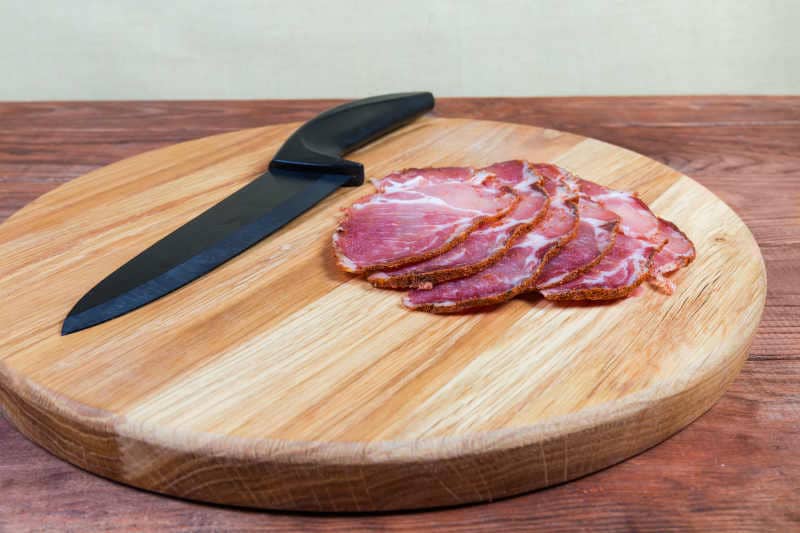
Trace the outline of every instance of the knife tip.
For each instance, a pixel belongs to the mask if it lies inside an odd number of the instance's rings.
[[[70,334],[81,330],[86,328],[88,326],[81,320],[79,320],[77,316],[72,315],[68,315],[62,324],[61,332],[61,336],[65,336]]]

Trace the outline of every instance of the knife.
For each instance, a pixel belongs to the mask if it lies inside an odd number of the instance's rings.
[[[411,121],[434,107],[434,96],[428,92],[383,95],[359,100],[327,110],[296,130],[276,154],[265,173],[152,245],[98,283],[75,304],[63,322],[61,334],[66,335],[104,322],[139,308],[195,280],[254,245],[306,211],[341,186],[360,186],[365,179],[362,163],[346,160],[341,156]]]

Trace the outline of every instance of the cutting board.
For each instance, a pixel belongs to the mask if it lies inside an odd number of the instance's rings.
[[[138,487],[192,499],[245,506],[315,511],[357,511],[418,508],[492,500],[577,478],[635,455],[674,434],[711,407],[742,367],[763,309],[766,289],[764,262],[748,228],[725,203],[692,179],[640,154],[573,134],[514,124],[426,117],[352,154],[373,177],[408,166],[481,165],[514,157],[553,162],[606,185],[638,191],[658,215],[676,222],[697,244],[697,261],[674,276],[678,291],[670,297],[645,288],[640,296],[605,304],[554,304],[532,294],[491,310],[446,316],[404,310],[400,292],[377,289],[335,268],[329,241],[341,210],[373,187],[342,189],[273,236],[199,280],[121,318],[62,338],[59,333],[62,319],[82,294],[134,255],[260,174],[280,144],[299,124],[285,124],[218,135],[156,150],[108,166],[63,185],[22,209],[0,227],[0,399],[7,416],[22,433],[57,456],[94,473]]]

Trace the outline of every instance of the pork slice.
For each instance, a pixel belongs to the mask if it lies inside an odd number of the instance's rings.
[[[614,244],[620,220],[619,216],[586,197],[581,197],[578,208],[580,218],[576,237],[565,245],[553,258],[544,265],[535,283],[535,289],[542,289],[555,286],[570,281],[598,263],[608,252]]]
[[[549,300],[608,300],[627,296],[649,276],[652,259],[662,246],[649,241],[628,236],[621,232],[616,235],[614,244],[610,251],[603,257],[599,263],[575,279],[559,285],[541,290],[542,295]]]
[[[601,203],[607,208],[618,213],[621,217],[620,231],[631,237],[646,241],[660,247],[658,253],[653,257],[648,278],[653,286],[667,294],[672,294],[675,288],[674,283],[663,276],[688,265],[695,258],[695,249],[693,244],[683,232],[673,223],[657,217],[644,202],[633,194],[621,191],[616,191],[586,180],[579,180],[581,192]]]
[[[581,193],[611,211],[615,212],[621,218],[619,230],[627,236],[650,241],[659,244],[664,238],[660,233],[659,221],[649,208],[636,194],[624,191],[614,190],[584,179],[578,178]]]
[[[542,222],[533,229],[516,240],[504,255],[496,262],[487,268],[471,276],[444,282],[428,290],[411,290],[403,301],[405,306],[411,309],[442,313],[455,312],[466,309],[495,304],[508,300],[525,291],[536,277],[547,260],[575,236],[578,224],[577,198],[571,188],[562,180],[546,177],[542,182],[550,197],[550,206]]]
[[[452,181],[469,181],[474,179],[476,175],[475,170],[471,167],[434,167],[432,168],[411,168],[391,173],[383,178],[374,179],[370,180],[379,192],[394,190],[418,183],[422,181],[438,183]],[[486,176],[485,174],[478,177],[477,182],[480,183]]]
[[[560,182],[569,189],[573,193],[578,192],[579,185],[577,184],[578,179],[569,171],[563,167],[549,163],[543,163],[531,163],[532,170],[544,179],[548,178]]]
[[[527,163],[522,161],[507,161],[479,170],[478,174],[490,174],[497,183],[510,187],[519,195],[520,201],[506,216],[471,233],[465,240],[441,255],[397,269],[372,273],[367,279],[376,287],[388,288],[429,287],[433,284],[471,275],[487,267],[498,260],[504,254],[515,239],[535,226],[545,215],[549,202],[548,194],[539,185],[541,178],[532,171]]]
[[[360,273],[395,267],[424,260],[445,252],[463,240],[482,224],[498,219],[515,207],[519,200],[518,196],[508,188],[474,184],[469,182],[428,180],[416,176],[414,183],[363,197],[347,209],[333,236],[333,245],[338,266],[347,272]]]
[[[630,295],[649,275],[654,255],[664,247],[667,241],[666,237],[661,233],[658,219],[644,202],[635,195],[627,192],[614,190],[584,179],[577,178],[582,197],[587,197],[619,216],[618,232],[613,245],[606,255],[595,265],[570,281],[541,290],[544,297],[553,300],[600,300],[621,298]]]
[[[541,176],[533,170],[531,164],[526,161],[520,160],[509,160],[490,165],[482,168],[476,171],[476,176],[492,176],[502,184],[514,188],[521,188],[527,185],[536,184],[541,184],[542,180]]]
[[[654,257],[649,280],[651,284],[666,294],[672,294],[675,289],[675,284],[664,276],[692,263],[696,255],[695,247],[685,234],[673,223],[659,218],[660,233],[668,239],[666,246],[659,252]]]

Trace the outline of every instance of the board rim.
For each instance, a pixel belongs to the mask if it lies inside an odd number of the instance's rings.
[[[634,455],[656,444],[683,428],[713,405],[737,375],[747,357],[754,335],[763,313],[766,299],[766,271],[762,254],[749,228],[728,204],[697,181],[680,173],[679,180],[688,179],[724,205],[748,233],[749,243],[760,259],[759,281],[764,285],[749,333],[729,352],[736,352],[736,356],[707,367],[677,388],[674,379],[659,380],[636,392],[571,413],[546,418],[525,426],[451,435],[398,440],[348,441],[290,441],[268,438],[238,437],[173,428],[165,429],[146,422],[128,420],[126,415],[79,403],[50,388],[13,373],[4,360],[0,358],[0,406],[17,428],[31,440],[72,463],[78,463],[36,436],[35,422],[25,422],[25,409],[51,412],[90,432],[113,434],[118,439],[158,446],[184,454],[211,453],[219,459],[293,462],[336,466],[391,465],[406,463],[424,466],[467,456],[499,452],[528,453],[527,449],[553,439],[564,438],[594,426],[619,424],[624,420],[640,415],[657,404],[713,384],[724,368],[732,364],[737,367],[716,385],[710,401],[688,420],[680,421],[663,436],[649,444],[607,464],[596,466],[589,471],[594,471]],[[146,158],[161,150],[216,138],[240,135],[244,132],[265,132],[271,128],[288,128],[301,123],[293,122],[222,133],[157,148],[117,161],[76,178],[37,198],[11,215],[2,225],[7,224],[52,194],[81,178],[138,158]],[[464,119],[434,118],[426,120],[499,124],[514,124],[507,122]],[[150,490],[186,497],[182,494],[138,484],[134,480],[119,479],[126,483]],[[285,452],[292,447],[306,449],[301,461]],[[120,478],[100,472],[89,463],[78,466],[112,479]],[[518,125],[532,130],[561,131],[523,124]],[[625,152],[636,153],[626,148],[592,139]],[[417,506],[389,506],[383,509],[412,508]],[[299,508],[294,506],[286,507],[269,503],[272,508]],[[241,502],[219,501],[240,506]],[[497,497],[518,493],[514,491]]]
[[[462,434],[455,436],[438,436],[404,440],[354,441],[330,441],[324,443],[327,450],[332,449],[339,453],[316,453],[317,448],[310,448],[313,452],[305,457],[323,464],[343,465],[342,460],[359,455],[365,460],[346,464],[378,464],[405,460],[419,462],[419,449],[427,451],[422,457],[431,461],[446,460],[463,455],[463,449],[457,446],[466,442],[484,452],[487,447],[477,445],[483,442],[503,442],[502,446],[495,447],[490,451],[504,451],[562,436],[558,431],[558,427],[568,425],[577,432],[599,424],[613,424],[648,408],[647,403],[654,403],[675,397],[702,386],[725,365],[719,365],[683,386],[681,390],[652,395],[653,390],[670,390],[664,384],[673,380],[657,381],[647,387],[618,399],[600,403],[576,412],[546,418],[532,425]],[[112,427],[120,437],[138,441],[143,433],[156,436],[151,442],[180,452],[191,453],[208,448],[210,443],[226,440],[226,450],[233,444],[239,453],[225,453],[232,458],[253,458],[253,444],[272,444],[277,448],[292,442],[297,447],[314,446],[319,442],[233,436],[179,429],[165,429],[147,422],[137,422],[132,426],[126,423],[126,417],[100,408],[79,403],[47,387],[38,384],[24,383],[27,378],[17,380],[7,379],[10,375],[4,363],[0,362],[0,379],[0,384],[21,381],[23,385],[16,388],[8,387],[32,405],[52,408],[74,421],[99,420],[110,421],[110,424],[90,423],[84,425],[98,431]],[[608,412],[607,407],[612,404],[616,406],[611,412],[619,416],[589,420],[597,412]],[[176,446],[176,442],[189,442],[201,435],[204,444],[199,446]],[[738,348],[746,354],[752,342],[752,337]],[[406,452],[413,443],[414,455],[405,455],[397,451]],[[539,437],[536,441],[524,440],[529,434]],[[753,323],[758,325],[764,307]],[[263,459],[273,458],[272,454],[264,454]],[[366,451],[374,452],[377,456],[363,454]],[[51,402],[56,397],[62,405]],[[540,431],[539,426],[548,426],[546,430]],[[509,436],[514,438],[511,442],[506,442]],[[426,453],[429,449],[440,453]],[[142,431],[133,431],[133,426]]]

